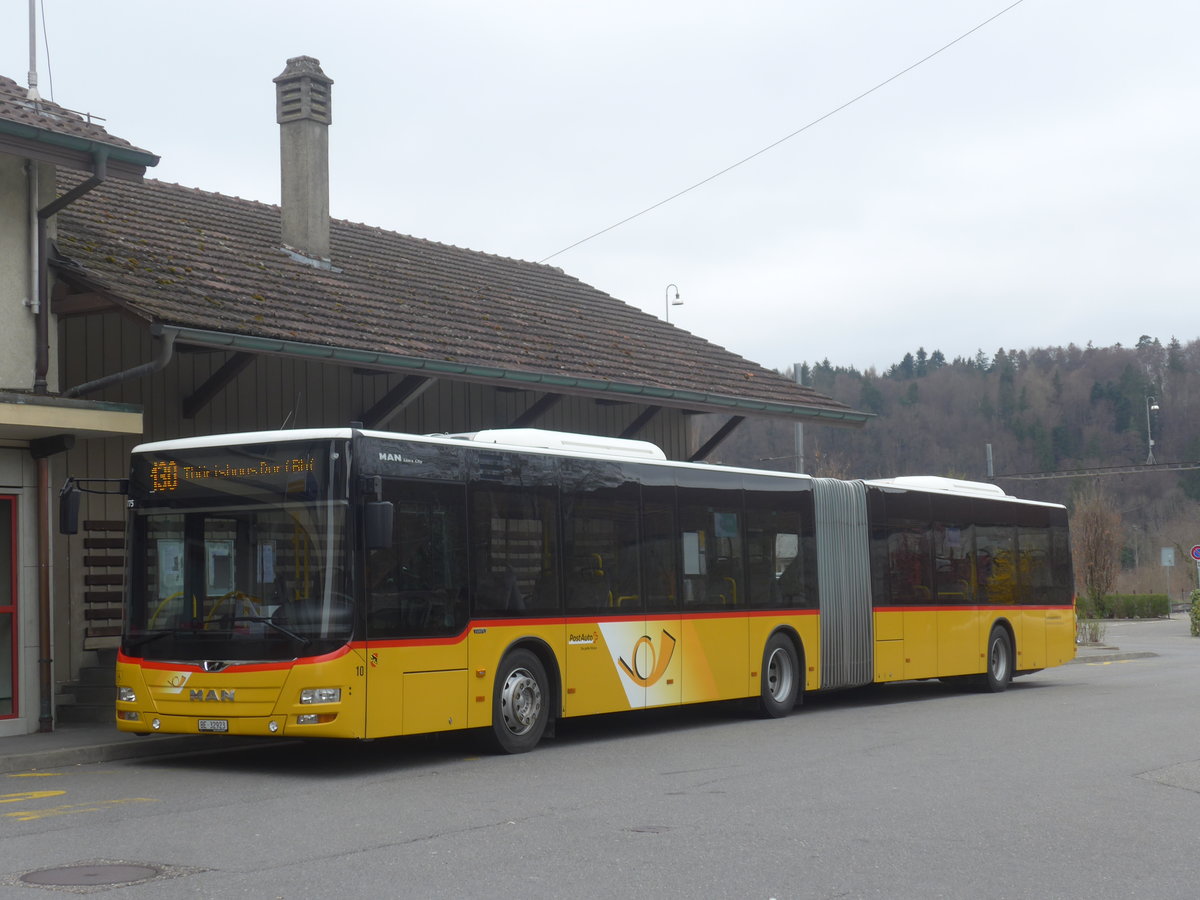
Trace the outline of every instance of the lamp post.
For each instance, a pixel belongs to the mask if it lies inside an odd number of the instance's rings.
[[[1153,450],[1154,444],[1154,440],[1152,436],[1151,419],[1151,412],[1155,412],[1159,411],[1159,406],[1153,396],[1146,396],[1146,409],[1148,452],[1146,463],[1148,465],[1155,465],[1155,460]]]
[[[669,323],[669,311],[671,306],[680,306],[684,304],[680,297],[680,293],[678,287],[673,283],[667,285],[665,292],[665,321]],[[674,299],[671,300],[670,293],[674,288]]]

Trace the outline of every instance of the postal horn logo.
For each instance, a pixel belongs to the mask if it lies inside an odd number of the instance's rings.
[[[619,658],[618,663],[620,667],[633,682],[644,688],[652,686],[662,678],[670,663],[676,644],[676,639],[664,629],[661,633],[660,647],[655,651],[654,641],[647,635],[643,635],[635,641],[631,655],[632,664],[626,662],[624,657]]]

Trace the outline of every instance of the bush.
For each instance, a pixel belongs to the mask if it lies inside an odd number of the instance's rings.
[[[1191,627],[1191,634],[1194,636],[1200,636],[1200,589],[1192,591],[1190,595],[1191,605],[1190,611]]]
[[[1101,620],[1077,618],[1077,635],[1076,642],[1080,644],[1100,644],[1104,642],[1106,626]]]
[[[1076,643],[1081,644],[1099,644],[1104,642],[1106,626],[1099,618],[1094,604],[1087,597],[1079,596],[1076,601],[1076,624],[1077,628]]]
[[[1096,616],[1100,618],[1152,618],[1169,616],[1169,597],[1165,594],[1110,594],[1104,596],[1097,605]]]

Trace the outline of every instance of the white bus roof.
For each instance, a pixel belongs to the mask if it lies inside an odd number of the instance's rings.
[[[451,434],[422,435],[364,430],[358,432],[373,437],[385,437],[441,443],[466,441],[501,445],[517,449],[544,449],[570,453],[647,460],[668,461],[665,453],[656,445],[646,441],[606,437],[529,428],[510,428]],[[191,437],[144,443],[134,447],[133,452],[157,452],[190,448],[206,448],[252,444],[322,440],[350,439],[355,430],[350,428],[318,428],[234,433]]]
[[[999,499],[1015,499],[998,486],[990,483],[970,481],[938,476],[900,476],[894,478],[867,480],[867,484],[884,488],[891,487],[907,490],[915,490],[962,495],[969,495]]]
[[[238,445],[283,442],[344,439],[349,439],[353,433],[351,428],[316,428],[314,429],[294,429],[220,434],[189,437],[150,442],[138,445],[133,448],[133,453],[154,452],[192,448],[228,447]]]
[[[282,442],[350,439],[356,432],[374,438],[388,438],[446,444],[492,444],[515,450],[544,450],[553,454],[592,456],[664,463],[668,466],[808,479],[811,475],[670,460],[658,446],[651,442],[531,428],[490,429],[454,434],[417,435],[346,427],[278,430],[209,435],[145,443],[134,447],[134,453]],[[865,485],[886,489],[928,492],[1056,506],[1060,504],[1026,500],[1012,496],[995,484],[936,476],[900,476],[892,478],[864,480]]]
[[[516,447],[560,450],[594,455],[636,459],[666,461],[666,454],[656,445],[646,441],[561,432],[532,428],[486,429],[476,432],[450,434],[451,438]]]

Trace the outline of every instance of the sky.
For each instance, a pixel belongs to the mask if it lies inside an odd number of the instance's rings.
[[[1044,346],[1135,344],[1141,335],[1187,342],[1200,336],[1194,304],[1200,297],[1200,96],[1200,6],[1173,0],[1023,0],[969,35],[1013,0],[573,0],[237,1],[37,0],[46,24],[38,39],[39,89],[69,109],[101,116],[110,133],[161,156],[154,178],[269,203],[279,202],[278,142],[273,81],[291,56],[313,55],[332,80],[331,213],[340,218],[476,250],[554,265],[596,288],[773,369],[805,361],[883,370],[920,347],[956,357]],[[0,72],[25,85],[29,68],[28,0],[2,0]],[[570,246],[700,183],[694,190],[564,252]],[[674,285],[684,305],[667,307]]]

